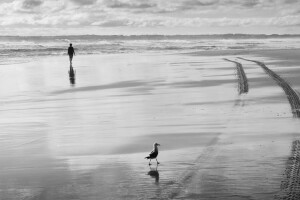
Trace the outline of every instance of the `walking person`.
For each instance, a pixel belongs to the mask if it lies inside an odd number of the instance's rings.
[[[75,83],[75,70],[73,69],[72,62],[73,57],[75,54],[74,47],[73,49],[71,42],[70,45],[68,49],[68,52],[70,63],[69,78],[72,85],[76,84]]]
[[[70,65],[72,65],[73,54],[74,56],[75,54],[74,47],[73,49],[71,42],[70,45],[68,49],[68,53],[70,61]]]

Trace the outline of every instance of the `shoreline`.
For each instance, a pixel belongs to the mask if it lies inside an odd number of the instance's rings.
[[[255,49],[227,49],[217,50],[219,49],[204,50],[190,51],[184,50],[162,51],[164,50],[158,51],[151,50],[142,52],[122,52],[116,53],[118,52],[104,53],[92,53],[80,54],[80,51],[74,58],[75,60],[77,56],[83,57],[106,56],[110,56],[117,55],[115,56],[126,55],[137,55],[141,54],[146,55],[155,55],[159,54],[168,55],[176,55],[180,54],[184,55],[205,56],[220,56],[245,55],[254,55],[259,56],[263,55],[265,56],[276,57],[280,59],[288,57],[293,59],[296,55],[295,51],[296,52],[300,51],[300,48],[259,48]],[[11,63],[0,64],[0,66],[12,65],[25,64],[30,62],[34,62],[45,59],[50,58],[56,58],[54,57],[60,58],[64,57],[68,58],[68,53],[52,55],[47,55],[33,56],[25,59],[30,59],[16,62],[12,62],[18,57],[9,57]],[[21,58],[24,59],[26,58]]]

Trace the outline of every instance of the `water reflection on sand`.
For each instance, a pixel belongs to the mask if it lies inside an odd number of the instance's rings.
[[[234,196],[257,199],[267,199],[274,196],[280,186],[280,173],[283,168],[285,155],[289,154],[289,142],[297,136],[298,124],[292,117],[286,98],[278,87],[253,64],[243,64],[251,88],[248,94],[238,95],[234,64],[223,60],[221,56],[159,55],[155,54],[133,55],[76,56],[76,66],[76,87],[70,87],[66,74],[65,62],[64,58],[50,58],[26,64],[2,67],[2,71],[5,76],[0,80],[0,92],[2,96],[0,126],[1,130],[0,151],[0,199],[138,199],[181,198],[185,199],[214,198],[229,199]],[[144,158],[152,148],[153,141],[162,144],[159,155],[160,166],[150,166]],[[8,78],[14,73],[15,80]]]

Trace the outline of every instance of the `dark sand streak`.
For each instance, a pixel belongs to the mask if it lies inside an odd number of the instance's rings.
[[[118,89],[127,88],[140,87],[144,87],[148,85],[147,82],[137,81],[121,81],[123,82],[119,82],[103,85],[85,86],[86,87],[73,88],[64,90],[56,91],[52,92],[52,94],[61,94],[68,93],[81,92],[94,91],[112,89]]]
[[[244,93],[248,93],[249,89],[248,80],[242,65],[241,63],[227,59],[224,59],[224,60],[235,63],[236,65],[238,80],[238,91],[240,95]]]
[[[297,140],[293,142],[291,155],[288,160],[286,165],[287,165],[285,173],[285,177],[281,184],[281,191],[279,195],[275,196],[275,199],[290,200],[299,200],[300,198],[300,181],[299,177],[300,173],[300,141],[298,140]]]
[[[176,178],[167,185],[167,188],[163,188],[162,193],[164,194],[162,195],[164,199],[175,199],[179,197],[181,193],[185,191],[186,186],[191,183],[193,177],[195,177],[203,164],[204,163],[211,158],[215,154],[216,150],[214,146],[218,143],[219,139],[219,137],[215,137],[207,146],[205,150],[201,154],[192,164],[192,166],[188,168],[185,172]]]
[[[264,63],[258,61],[246,59],[239,57],[238,58],[240,59],[256,63],[258,65],[263,68],[264,71],[274,80],[275,80],[278,85],[282,88],[286,95],[290,104],[294,117],[300,118],[300,100],[298,95],[296,91],[282,78],[274,72],[268,68],[266,66]]]

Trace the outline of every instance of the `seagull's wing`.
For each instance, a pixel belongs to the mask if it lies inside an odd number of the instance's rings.
[[[150,154],[148,155],[151,157],[155,154],[155,150],[152,150]]]
[[[156,152],[154,151],[156,150],[152,150],[149,155],[150,156],[145,157],[148,159],[152,159],[151,158],[155,157]]]
[[[158,151],[153,150],[149,155],[150,158],[153,159],[157,157],[158,153]]]

